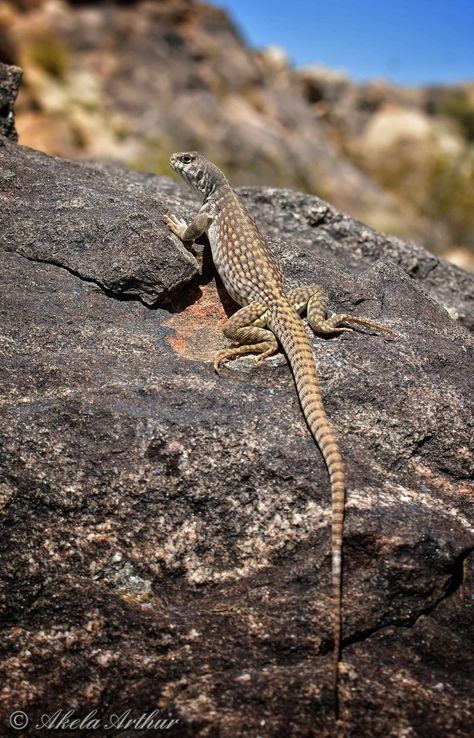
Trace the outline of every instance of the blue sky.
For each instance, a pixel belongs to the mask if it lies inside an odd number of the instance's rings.
[[[474,80],[474,0],[286,0],[209,0],[228,10],[249,43],[258,48],[269,45],[278,45],[286,50],[293,64],[300,66],[317,63],[333,68],[344,70],[358,82],[380,77],[397,83],[412,85],[435,82],[451,82],[469,79]]]

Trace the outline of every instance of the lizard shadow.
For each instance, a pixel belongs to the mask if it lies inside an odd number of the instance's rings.
[[[213,262],[211,249],[208,240],[206,236],[201,236],[195,242],[198,246],[196,257],[200,266],[199,273],[192,278],[184,290],[182,284],[169,301],[167,307],[172,313],[180,313],[199,301],[203,295],[202,288],[214,282],[218,295],[219,299],[228,318],[241,307],[230,296],[226,290]]]

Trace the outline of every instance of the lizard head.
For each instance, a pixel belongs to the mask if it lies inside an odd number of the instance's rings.
[[[217,185],[226,181],[224,176],[220,170],[211,162],[206,159],[203,155],[195,151],[174,153],[170,158],[170,165],[176,172],[180,174],[187,183],[206,196],[213,192]]]

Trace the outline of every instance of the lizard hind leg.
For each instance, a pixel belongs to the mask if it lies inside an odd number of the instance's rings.
[[[317,333],[327,334],[337,332],[353,332],[353,329],[348,327],[340,327],[344,323],[350,323],[362,326],[366,328],[383,331],[395,335],[393,331],[385,325],[374,322],[364,318],[343,313],[333,315],[329,318],[326,317],[327,311],[327,299],[323,289],[319,286],[315,285],[298,288],[291,291],[288,296],[295,309],[300,313],[306,309],[308,321],[313,330]]]
[[[335,314],[321,322],[315,323],[309,321],[311,326],[315,332],[321,333],[344,332],[353,332],[353,328],[341,327],[341,324],[346,323],[350,323],[361,326],[368,329],[385,332],[395,336],[395,334],[393,330],[383,324],[377,323],[364,318],[343,313],[344,314]]]
[[[214,369],[218,374],[220,366],[223,361],[233,359],[239,356],[253,353],[258,355],[256,360],[258,364],[278,350],[278,342],[272,331],[265,328],[267,306],[257,302],[253,302],[238,311],[224,324],[223,331],[226,337],[238,345],[217,352],[214,358]]]

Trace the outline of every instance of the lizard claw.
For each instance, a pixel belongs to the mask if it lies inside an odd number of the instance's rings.
[[[215,355],[213,363],[213,367],[217,375],[220,376],[220,366],[225,357],[222,353],[223,352],[219,352],[215,354]]]
[[[165,214],[162,216],[162,220],[171,232],[172,232],[180,238],[187,228],[186,222],[182,219],[174,215],[170,214]]]
[[[257,366],[259,365],[275,353],[272,349],[271,351],[267,351],[255,357],[255,362]]]

